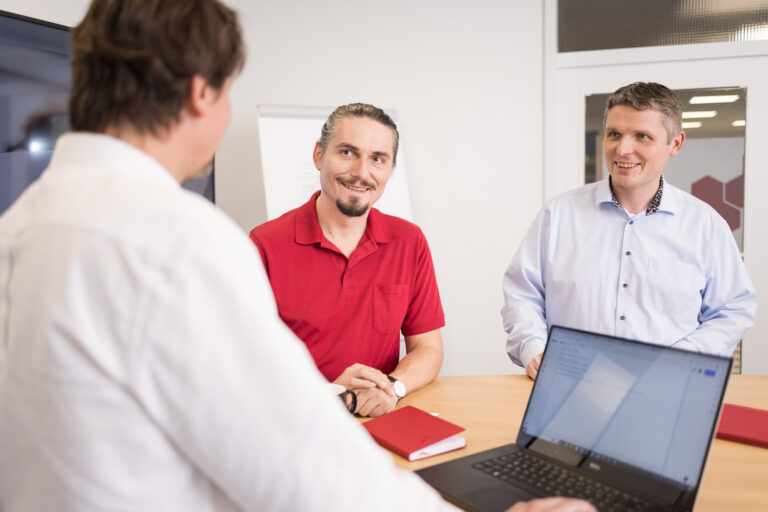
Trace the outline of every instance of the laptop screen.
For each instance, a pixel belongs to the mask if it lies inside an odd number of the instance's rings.
[[[683,488],[694,488],[698,484],[730,369],[730,359],[711,355],[690,352],[552,326],[546,350],[518,437],[518,444],[537,438],[572,450],[592,460],[625,464],[678,483]]]

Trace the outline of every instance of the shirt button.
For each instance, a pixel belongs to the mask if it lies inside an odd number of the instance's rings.
[[[619,320],[625,320],[625,316],[623,315],[622,314],[619,318],[621,319]]]
[[[629,223],[631,225],[635,222],[632,220],[630,220]]]
[[[631,255],[631,251],[626,251],[625,254],[627,256]]]
[[[623,288],[627,288],[628,287],[628,283],[624,283],[622,284]]]

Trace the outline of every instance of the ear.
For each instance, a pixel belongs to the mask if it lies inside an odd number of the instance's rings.
[[[189,82],[187,104],[189,109],[193,116],[201,116],[206,114],[217,98],[219,92],[212,88],[202,76],[198,75],[194,75]]]
[[[313,153],[313,161],[315,166],[318,171],[320,170],[320,162],[322,157],[323,151],[319,144],[319,140],[315,145]]]
[[[670,146],[670,156],[674,156],[678,154],[681,150],[683,146],[683,143],[685,139],[685,134],[682,130],[674,137]]]

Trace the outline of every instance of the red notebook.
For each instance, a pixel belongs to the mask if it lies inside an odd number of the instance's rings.
[[[466,446],[466,439],[456,434],[465,430],[464,428],[430,414],[413,406],[406,406],[362,424],[378,443],[411,461],[422,459],[431,456],[461,448]]]
[[[716,437],[727,440],[768,448],[768,410],[758,409],[749,407],[727,404],[724,404]]]

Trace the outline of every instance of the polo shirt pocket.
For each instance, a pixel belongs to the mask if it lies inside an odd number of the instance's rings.
[[[381,334],[387,334],[400,330],[408,307],[409,292],[407,284],[375,284],[373,292],[372,314],[373,326],[374,330]]]

